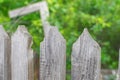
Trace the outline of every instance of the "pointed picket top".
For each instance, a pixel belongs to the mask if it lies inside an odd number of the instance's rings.
[[[23,25],[19,25],[16,32],[14,33],[12,37],[15,38],[19,38],[16,40],[21,40],[21,38],[26,38],[24,39],[28,40],[28,45],[30,48],[32,46],[33,42],[32,41],[32,37],[29,33],[25,26]],[[30,45],[31,46],[29,46],[29,45]]]
[[[64,37],[62,36],[57,27],[51,27],[49,31],[49,35],[48,33],[49,37],[52,36],[53,36],[60,39],[60,40],[64,40],[65,41]]]
[[[23,25],[19,25],[17,31],[23,32],[24,34],[24,32],[27,33],[28,33],[28,32],[25,26]]]
[[[8,35],[4,29],[2,25],[0,25],[0,37],[8,37]]]
[[[27,30],[24,25],[19,25],[17,29],[17,31],[12,35],[16,35],[20,34],[27,35],[25,34],[29,35],[29,34]]]
[[[93,40],[90,34],[91,33],[89,33],[87,28],[85,28],[80,37],[80,38],[83,37],[91,38],[91,40]]]
[[[86,27],[84,30],[77,41],[81,40],[79,39],[84,39],[88,41],[89,42],[90,41],[98,46],[100,46],[98,44],[92,37],[88,31],[88,29]]]
[[[12,52],[11,50],[12,54],[11,58],[12,72],[12,80],[33,80],[34,78],[34,70],[33,63],[34,65],[33,60],[33,51],[31,47],[32,45],[32,38],[31,36],[25,27],[26,26],[20,25],[17,30],[13,35],[12,38],[12,42],[11,40],[12,44],[11,43],[12,47]]]
[[[57,28],[53,27],[52,27],[49,32],[47,36],[45,36],[45,38],[43,42],[41,43],[40,48],[40,80],[65,80],[66,74],[66,42],[62,35],[59,32]]]
[[[73,45],[71,58],[72,60],[72,80],[99,80],[100,78],[100,56],[101,56],[100,54],[101,50],[98,44],[91,36],[86,28],[85,28],[83,32],[76,42]]]

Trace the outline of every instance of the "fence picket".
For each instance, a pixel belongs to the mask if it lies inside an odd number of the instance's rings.
[[[34,61],[33,50],[31,49],[32,43],[32,38],[25,27],[21,25],[22,26],[19,26],[17,30],[13,35],[11,39],[11,41],[8,35],[3,28],[1,24],[0,26],[0,80],[34,80]],[[78,39],[73,45],[72,50],[71,60],[72,64],[72,69],[71,73],[72,79],[70,80],[102,80],[101,77],[101,70],[100,72],[101,64],[101,49],[96,41],[92,38],[87,29],[84,29],[83,33],[81,35]],[[38,80],[65,80],[66,78],[66,41],[63,37],[59,32],[57,28],[52,26],[53,27],[48,27],[50,28],[49,32],[47,32],[43,41],[40,45],[40,73],[39,75],[40,79]],[[120,80],[120,48],[119,51],[119,66],[118,70],[117,79],[115,80]]]
[[[34,80],[34,79],[33,75],[34,77],[33,58],[33,52],[31,48],[32,42],[32,38],[25,27],[23,26],[19,26],[16,32],[13,34],[12,39],[12,44],[11,42],[12,47],[10,48],[12,48],[11,52],[12,50],[11,57],[12,73],[12,80]]]
[[[49,32],[47,36],[45,38],[43,42],[41,43],[40,48],[40,80],[65,80],[66,74],[66,42],[64,38],[62,36],[58,31],[57,28],[53,27],[52,27]]]
[[[11,75],[10,74],[11,70],[10,63],[10,54],[11,56],[10,49],[10,39],[8,35],[4,30],[2,25],[0,25],[0,80],[11,80]]]
[[[72,61],[72,80],[100,80],[100,65],[101,63],[100,60],[101,62],[100,57],[101,56],[100,53],[101,51],[99,46],[92,38],[89,33],[87,29],[84,29],[83,33],[82,34],[79,38],[73,45],[72,53],[71,57]]]

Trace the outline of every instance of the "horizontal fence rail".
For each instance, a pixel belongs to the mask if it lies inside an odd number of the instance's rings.
[[[0,80],[34,80],[34,56],[32,48],[31,49],[32,43],[32,37],[27,30],[23,25],[18,26],[18,28],[14,34],[10,37],[8,35],[4,29],[2,25],[0,25]],[[71,60],[71,80],[102,80],[101,69],[101,49],[97,42],[93,39],[86,28],[85,28],[83,32],[73,45],[72,49]],[[39,80],[65,80],[66,78],[66,41],[59,31],[56,27],[50,27],[49,31],[46,34],[43,41],[40,44],[40,56],[39,63],[40,61],[39,72]],[[120,62],[119,64],[119,68],[117,76],[117,80],[120,80]]]

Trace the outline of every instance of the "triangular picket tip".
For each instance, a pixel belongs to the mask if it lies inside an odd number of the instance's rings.
[[[32,37],[29,33],[25,26],[23,25],[19,25],[16,32],[13,34],[12,38],[13,40],[15,37],[15,41],[17,37],[18,41],[20,37],[20,39],[23,38],[25,39],[28,40],[28,44],[29,42],[28,46],[31,47],[33,43],[32,41]]]
[[[82,42],[86,41],[85,45],[86,44],[88,43],[86,42],[90,43],[90,42],[94,45],[98,46],[99,48],[99,45],[92,37],[89,32],[87,28],[84,28],[84,30],[78,39],[74,44],[75,45],[77,45],[80,41],[84,41]]]
[[[80,38],[88,38],[94,41],[95,41],[91,36],[87,28],[84,28],[84,30],[81,35]]]
[[[31,37],[28,31],[24,25],[19,25],[17,29],[17,31],[12,35],[18,35],[20,38],[21,36],[19,36],[21,34],[22,35],[26,36]]]
[[[19,25],[16,32],[14,33],[18,32],[23,33],[28,33],[28,32],[25,26],[23,25]]]
[[[51,27],[48,34],[49,37],[53,36],[59,39],[60,40],[65,40],[61,33],[59,31],[57,27]]]

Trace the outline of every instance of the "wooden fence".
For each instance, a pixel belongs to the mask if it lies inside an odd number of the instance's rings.
[[[15,33],[10,38],[4,30],[1,24],[0,27],[0,80],[34,80],[34,56],[32,48],[31,50],[32,42],[32,38],[28,31],[27,30],[23,25],[19,26]],[[101,50],[97,42],[93,40],[87,29],[84,29],[83,33],[81,35],[78,39],[73,45],[72,49],[71,62],[72,63],[71,68],[72,66],[71,74],[72,80],[102,80],[101,77]],[[48,33],[47,32],[43,42],[41,42],[40,47],[40,68],[39,75],[40,79],[38,80],[65,80],[66,78],[66,41],[62,35],[60,33],[56,27],[51,27]],[[117,80],[120,80],[119,75],[120,75],[120,71],[119,69]]]

